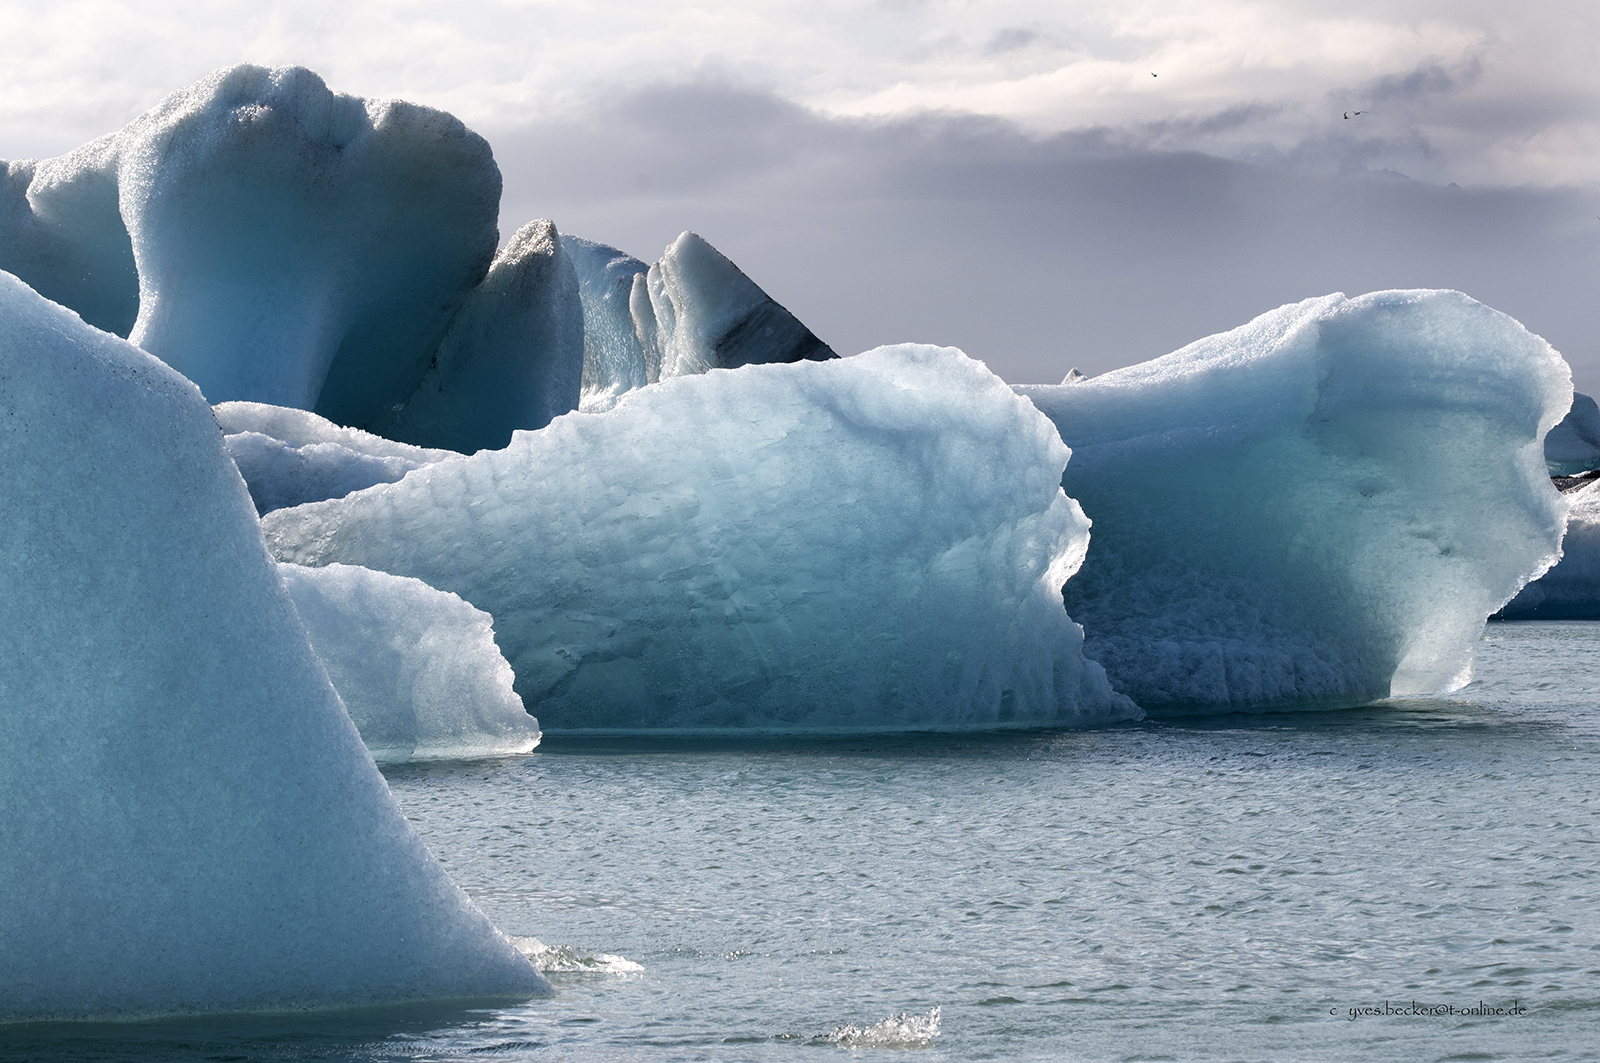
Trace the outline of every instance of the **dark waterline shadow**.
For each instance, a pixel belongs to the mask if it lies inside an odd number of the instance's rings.
[[[496,1024],[504,1008],[527,1006],[527,1002],[498,1000],[423,1002],[372,1007],[289,1013],[206,1015],[123,1022],[61,1022],[0,1025],[0,1060],[89,1063],[110,1063],[121,1060],[275,1061],[316,1059],[363,1060],[415,1059],[425,1044],[441,1040],[476,1039]]]
[[[1374,730],[1502,727],[1525,725],[1530,722],[1518,715],[1474,701],[1445,698],[1413,698],[1409,699],[1386,699],[1352,707],[1221,713],[1173,713],[1152,717],[1140,723],[1139,727],[1154,731],[1184,730],[1188,731],[1273,730],[1319,731],[1328,730]]]
[[[545,740],[536,751],[513,758],[384,766],[384,774],[396,783],[517,771],[529,761],[601,758],[694,759],[720,756],[862,758],[1003,758],[1068,757],[1134,745],[1148,748],[1151,741],[1163,746],[1199,738],[1211,743],[1236,734],[1243,745],[1267,738],[1293,741],[1297,737],[1446,735],[1491,736],[1500,741],[1547,740],[1572,728],[1574,722],[1559,714],[1515,712],[1466,699],[1390,699],[1352,708],[1173,715],[1092,728],[962,733],[919,732],[836,736],[756,734],[741,736],[561,736]]]

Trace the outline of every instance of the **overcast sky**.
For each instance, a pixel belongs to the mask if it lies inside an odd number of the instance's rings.
[[[1600,388],[1600,4],[1570,0],[1418,0],[1110,2],[644,3],[432,2],[145,2],[0,0],[0,159],[53,155],[121,125],[174,89],[231,62],[308,65],[344,93],[405,98],[450,110],[491,140],[507,181],[501,236],[536,216],[651,260],[683,228],[701,232],[843,354],[902,339],[959,345],[1013,382],[1056,380],[1074,364],[1092,373],[1152,357],[1298,297],[1392,287],[1456,287],[1518,318],[1568,355],[1582,390]]]

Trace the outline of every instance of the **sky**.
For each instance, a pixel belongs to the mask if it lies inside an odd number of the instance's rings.
[[[560,4],[506,0],[350,2],[0,0],[0,159],[51,156],[120,126],[176,89],[233,62],[306,65],[347,94],[402,98],[452,111],[490,141],[505,178],[501,239],[536,217],[651,261],[685,228],[701,233],[842,354],[905,340],[957,345],[1014,383],[1056,381],[1074,366],[1093,373],[1157,356],[1290,301],[1328,293],[1416,287],[1454,287],[1516,317],[1567,355],[1581,391],[1600,391],[1600,3],[1559,1],[1389,0],[954,2],[947,0]]]

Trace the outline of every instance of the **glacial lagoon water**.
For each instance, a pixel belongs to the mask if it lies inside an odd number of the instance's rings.
[[[1384,702],[1350,712],[1159,720],[1092,731],[1001,736],[650,744],[552,740],[530,757],[389,769],[391,790],[453,876],[505,932],[543,942],[559,996],[527,1003],[80,1027],[0,1028],[0,1058],[40,1060],[796,1060],[1557,1060],[1600,1058],[1600,623],[1492,624],[1483,638],[1476,681],[1451,699]]]

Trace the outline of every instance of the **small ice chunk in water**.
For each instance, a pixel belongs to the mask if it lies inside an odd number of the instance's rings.
[[[494,641],[491,617],[453,594],[433,589],[420,581],[353,566],[335,565],[314,569],[282,564],[279,570],[315,650],[370,752],[379,763],[487,757],[530,752],[540,741],[538,721],[527,713],[512,687],[513,674]]]

